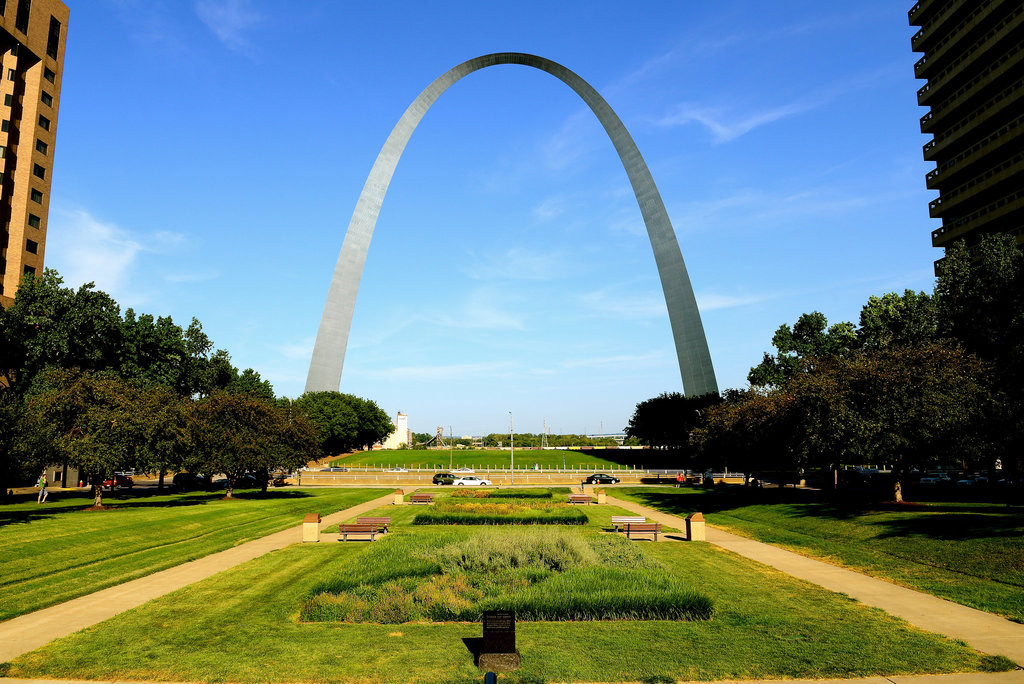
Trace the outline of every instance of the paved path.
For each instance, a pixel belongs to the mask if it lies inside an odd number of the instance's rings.
[[[1005,656],[1019,664],[1024,664],[1024,626],[1001,617],[850,570],[708,526],[707,539],[711,543],[835,592],[844,593],[866,604],[880,608],[922,629],[965,641],[978,651]],[[685,518],[664,513],[641,505],[608,496],[608,502],[667,525],[685,530]]]
[[[168,593],[265,554],[301,541],[301,523],[300,525],[171,568],[41,610],[0,622],[0,662],[9,661],[20,655]],[[389,488],[386,495],[356,506],[323,517],[321,527],[328,526],[392,502],[394,492]]]

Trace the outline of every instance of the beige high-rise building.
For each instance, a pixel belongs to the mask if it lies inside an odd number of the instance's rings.
[[[0,305],[9,306],[23,274],[42,273],[65,42],[69,13],[68,7],[58,0],[0,0],[0,121],[0,291]]]

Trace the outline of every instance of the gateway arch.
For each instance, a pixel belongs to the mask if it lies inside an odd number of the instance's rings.
[[[468,74],[487,67],[504,64],[516,64],[532,67],[553,75],[571,88],[593,111],[609,136],[628,175],[647,229],[663,288],[685,394],[693,396],[717,391],[717,383],[699,312],[679,245],[663,202],[649,170],[632,138],[616,114],[596,90],[574,72],[551,60],[530,54],[505,52],[485,55],[464,62],[447,71],[423,90],[402,116],[387,139],[374,164],[355,207],[333,275],[315,344],[305,391],[335,390],[339,388],[355,302],[370,242],[386,192],[400,157],[414,130],[431,105],[452,85]]]

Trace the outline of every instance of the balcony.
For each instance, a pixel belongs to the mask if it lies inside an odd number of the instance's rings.
[[[934,247],[940,247],[965,234],[1000,219],[1024,210],[1024,189],[1005,197],[965,216],[952,221],[932,232],[932,243]]]
[[[996,145],[1008,145],[1016,140],[1024,131],[1024,114],[1007,124],[994,133],[988,136],[961,153],[952,158],[926,175],[926,184],[929,189],[937,189],[940,184],[965,171],[980,160],[985,158]]]
[[[948,192],[944,193],[938,198],[929,203],[930,217],[939,218],[956,209],[985,191],[995,187],[1001,183],[1020,175],[1024,169],[1024,152],[1021,152],[986,172],[974,178],[960,186]]]
[[[995,29],[963,51],[957,59],[950,63],[947,67],[927,81],[917,92],[918,104],[922,106],[928,106],[930,100],[958,77],[969,70],[970,63],[985,56],[992,49],[999,46],[1002,41],[1012,30],[1013,26],[1004,26]],[[1003,58],[995,61],[1004,61],[1011,56],[1019,56],[1022,46],[1018,43],[1003,51]]]
[[[975,9],[969,14],[953,29],[935,44],[915,65],[915,74],[917,78],[927,78],[929,70],[935,68],[934,65],[939,63],[946,52],[963,40],[966,35],[988,17],[997,7],[995,0],[979,0]],[[1010,14],[1018,14],[1023,8],[1019,7]]]
[[[951,1],[941,7],[937,7],[933,15],[920,25],[921,29],[911,38],[912,51],[919,52],[925,51],[929,48],[924,44],[926,38],[935,36],[941,24],[966,3],[967,0]]]
[[[933,162],[940,153],[946,151],[958,141],[981,125],[990,122],[992,118],[1003,112],[1009,107],[1018,103],[1024,83],[1023,77],[994,97],[954,125],[944,130],[923,146],[924,160]]]
[[[921,125],[922,133],[929,133],[943,119],[956,112],[958,108],[968,105],[972,98],[977,98],[980,91],[996,83],[1007,75],[1019,62],[1024,45],[1018,44],[1009,50],[953,93],[931,108],[930,112],[921,118]]]

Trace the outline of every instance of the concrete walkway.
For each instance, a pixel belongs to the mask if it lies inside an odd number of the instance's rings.
[[[156,598],[263,555],[301,541],[301,523],[296,526],[171,568],[31,613],[0,622],[0,662],[5,662],[55,640],[102,621]],[[322,528],[393,502],[393,492],[389,487],[385,495],[370,501],[323,517],[321,524]]]
[[[983,653],[1006,656],[1018,664],[1024,664],[1024,626],[1001,617],[818,560],[708,526],[707,531],[708,542],[832,591],[846,594],[868,605],[880,608],[922,629],[965,641],[973,648]],[[666,525],[685,530],[685,518],[664,513],[641,505],[609,496],[607,502]]]

